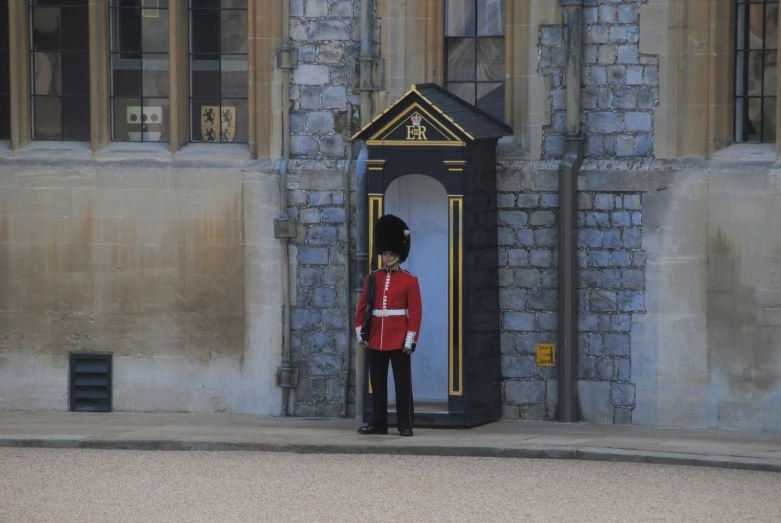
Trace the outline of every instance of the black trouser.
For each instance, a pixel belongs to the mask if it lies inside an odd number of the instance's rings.
[[[388,351],[383,351],[367,348],[367,353],[372,391],[372,415],[370,423],[380,430],[388,429],[388,372],[389,362],[392,364],[396,394],[396,402],[397,424],[399,431],[403,428],[412,428],[412,418],[414,414],[411,377],[411,356],[400,349]]]

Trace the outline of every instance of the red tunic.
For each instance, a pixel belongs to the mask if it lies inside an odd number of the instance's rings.
[[[422,307],[418,279],[410,273],[398,267],[392,270],[381,269],[374,271],[375,279],[375,290],[374,311],[394,311],[407,310],[406,315],[374,315],[372,319],[370,337],[368,344],[369,348],[383,351],[400,349],[404,347],[408,334],[412,337],[412,341],[417,343],[422,315]],[[356,332],[362,327],[365,315],[368,275],[357,309],[355,323]]]

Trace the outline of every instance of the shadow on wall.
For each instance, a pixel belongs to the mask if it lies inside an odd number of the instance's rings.
[[[19,409],[60,408],[68,351],[114,353],[116,386],[124,391],[116,397],[115,409],[148,410],[156,409],[209,411],[223,409],[222,403],[233,405],[231,386],[240,375],[245,363],[244,322],[244,277],[242,196],[239,190],[172,189],[79,189],[75,199],[73,189],[10,188],[26,197],[28,205],[15,206],[8,197],[0,202],[0,381],[17,396]],[[20,375],[33,372],[40,386],[50,387],[35,400]],[[45,179],[44,175],[34,171],[29,177]],[[182,176],[184,186],[189,182],[188,173]],[[11,393],[0,399],[10,401]]]
[[[745,230],[741,223],[728,234],[720,225],[709,239],[707,311],[709,374],[718,427],[751,430],[781,430],[781,310],[781,242],[774,242],[774,234],[756,234],[756,229]],[[760,245],[769,246],[769,252]]]

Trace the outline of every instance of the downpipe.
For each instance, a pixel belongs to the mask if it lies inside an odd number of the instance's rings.
[[[577,389],[577,270],[577,203],[578,179],[583,160],[583,139],[580,128],[581,100],[582,15],[583,0],[558,0],[558,4],[563,7],[566,20],[567,65],[566,150],[559,168],[559,334],[558,376],[559,395],[558,418],[560,422],[570,423],[579,420]]]
[[[367,166],[366,161],[368,157],[368,148],[365,142],[361,140],[361,147],[356,164],[356,274],[353,292],[357,303],[363,290],[364,276],[369,272],[368,253],[368,223]],[[360,417],[363,410],[363,395],[365,380],[369,378],[364,374],[365,362],[365,351],[356,345],[356,415]],[[354,337],[351,332],[350,337]]]
[[[291,314],[290,301],[289,238],[283,235],[280,239],[282,247],[282,273],[283,295],[282,324],[283,329],[282,352],[282,361],[278,372],[279,376],[279,385],[282,389],[282,401],[280,415],[284,417],[289,416],[289,407],[290,391],[294,387],[292,375],[294,370],[291,364],[290,337],[290,318]],[[280,221],[288,220],[287,211],[287,172],[289,153],[286,149],[280,165]]]
[[[344,192],[345,224],[346,233],[345,238],[345,265],[344,278],[346,322],[346,343],[344,356],[343,389],[343,404],[341,414],[342,419],[347,417],[349,398],[349,387],[351,371],[352,347],[353,340],[352,329],[350,274],[350,258],[351,252],[350,229],[350,216],[351,212],[350,199],[350,170],[353,153],[352,130],[353,106],[348,101],[347,108],[347,158],[345,162],[343,188]]]
[[[356,261],[354,287],[355,296],[357,301],[362,291],[364,277],[369,271],[368,257],[367,170],[368,149],[366,144],[363,140],[356,164]],[[361,0],[360,55],[359,60],[360,82],[359,90],[360,94],[359,124],[361,129],[370,124],[372,111],[372,60],[371,51],[372,29],[372,13],[369,8],[373,3],[369,0]],[[364,383],[367,378],[364,374],[365,352],[356,348],[356,413],[359,417],[363,410],[363,397]]]
[[[280,239],[282,248],[282,283],[283,287],[282,326],[282,345],[281,364],[277,373],[278,384],[282,389],[282,399],[280,415],[284,417],[289,416],[290,391],[298,384],[298,371],[292,367],[290,342],[291,330],[291,299],[290,294],[291,282],[289,259],[289,249],[290,239],[295,237],[295,221],[289,217],[287,209],[287,183],[290,148],[290,100],[289,91],[291,74],[289,69],[282,69],[281,93],[282,117],[282,159],[280,164],[279,185],[279,194],[280,198],[279,217],[275,224],[275,235]],[[281,0],[282,12],[282,44],[284,48],[289,48],[289,26],[290,0]]]

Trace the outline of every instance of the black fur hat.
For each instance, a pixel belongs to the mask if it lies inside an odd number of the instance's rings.
[[[391,251],[399,255],[399,263],[403,263],[407,258],[409,254],[411,243],[410,231],[405,222],[396,216],[391,214],[382,216],[376,223],[374,230],[374,249],[376,254],[379,255],[386,251]]]

